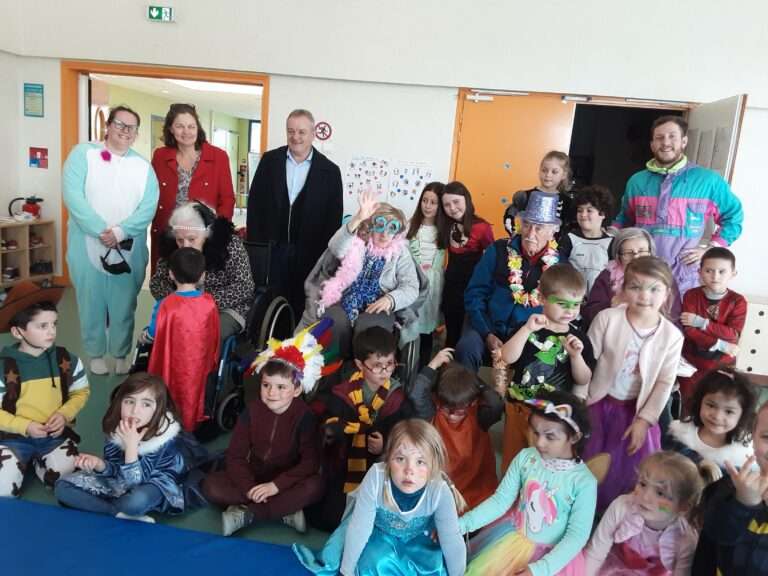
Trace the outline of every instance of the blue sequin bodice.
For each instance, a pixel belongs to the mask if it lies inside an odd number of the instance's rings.
[[[402,541],[407,541],[421,534],[428,536],[434,528],[433,516],[416,516],[410,520],[404,519],[402,515],[396,512],[380,507],[377,509],[374,523],[376,527],[384,532],[393,536]]]

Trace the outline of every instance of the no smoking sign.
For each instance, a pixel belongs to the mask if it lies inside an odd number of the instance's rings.
[[[327,140],[331,137],[332,133],[332,129],[331,125],[327,122],[322,121],[315,124],[315,135],[317,139],[323,141]]]

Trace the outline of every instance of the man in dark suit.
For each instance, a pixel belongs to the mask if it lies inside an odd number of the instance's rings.
[[[270,277],[270,284],[290,302],[298,321],[305,306],[303,282],[327,246],[330,238],[341,225],[343,205],[341,173],[338,166],[313,147],[314,133],[314,119],[310,111],[298,109],[291,112],[287,119],[287,145],[264,153],[250,187],[247,217],[247,239],[252,241],[273,243]]]

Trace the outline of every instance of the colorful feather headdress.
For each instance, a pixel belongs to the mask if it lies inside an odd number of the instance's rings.
[[[333,372],[340,367],[341,361],[329,362],[329,354],[334,352],[328,348],[331,337],[332,319],[324,318],[301,331],[293,337],[282,341],[271,339],[267,342],[267,348],[257,355],[246,372],[246,376],[258,372],[270,361],[280,362],[294,369],[301,384],[304,393],[309,393],[313,390],[321,377]]]

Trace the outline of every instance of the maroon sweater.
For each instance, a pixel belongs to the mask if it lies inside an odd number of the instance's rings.
[[[304,401],[296,397],[284,414],[275,414],[258,397],[250,402],[238,421],[226,452],[226,469],[229,476],[245,495],[255,484],[273,481],[281,492],[306,478],[319,474],[320,466],[317,425],[316,418]]]

